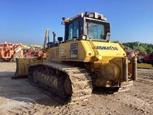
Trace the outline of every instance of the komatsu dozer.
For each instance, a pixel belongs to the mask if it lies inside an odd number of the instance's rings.
[[[128,59],[125,52],[119,43],[113,42],[110,41],[110,24],[104,15],[96,12],[86,12],[77,15],[71,18],[62,18],[63,22],[62,23],[65,27],[65,37],[56,37],[59,39],[55,41],[55,32],[54,34],[54,38],[52,42],[48,41],[46,44],[46,36],[45,39],[44,46],[47,45],[44,49],[46,53],[46,59],[35,58],[23,59],[17,59],[17,68],[16,73],[14,78],[19,77],[17,76],[27,75],[30,82],[32,84],[40,87],[58,101],[66,103],[76,103],[87,100],[91,95],[93,88],[98,87],[116,88],[120,91],[128,91],[133,84],[133,81],[137,79],[137,61],[136,57]]]

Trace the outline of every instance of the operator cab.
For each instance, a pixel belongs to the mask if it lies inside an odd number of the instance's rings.
[[[65,25],[65,37],[64,42],[66,42],[70,40],[73,40],[74,38],[78,40],[83,39],[88,40],[92,39],[90,40],[106,41],[109,41],[110,31],[110,24],[107,20],[105,16],[96,12],[85,12],[85,14],[82,13],[72,18],[66,18],[64,17],[62,18]]]

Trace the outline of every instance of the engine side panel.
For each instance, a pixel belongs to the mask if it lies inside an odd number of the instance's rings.
[[[68,42],[60,44],[59,46],[52,48],[50,48],[48,52],[49,54],[48,56],[49,60],[60,61],[71,61],[88,62],[92,62],[96,60],[96,62],[98,57],[98,60],[109,60],[114,58],[117,57],[123,58],[125,56],[125,52],[124,51],[118,43],[103,42],[93,41],[84,41],[86,40],[74,41],[73,40]]]

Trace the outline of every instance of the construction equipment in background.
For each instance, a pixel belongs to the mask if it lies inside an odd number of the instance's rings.
[[[149,53],[151,54],[146,54],[141,58],[138,60],[138,68],[151,69],[153,69],[153,53]]]
[[[16,62],[17,60],[16,65],[16,70],[15,75],[11,78],[15,79],[21,77],[27,77],[28,73],[28,69],[30,65],[35,64],[42,62],[45,62],[46,60],[46,56],[47,58],[46,54],[48,49],[47,45],[48,47],[48,43],[46,46],[47,38],[49,41],[49,31],[51,30],[47,29],[45,33],[44,42],[42,49],[37,52],[37,56],[33,56],[33,58],[31,58],[31,54],[32,53],[28,52],[31,50],[27,50],[28,53],[30,53],[29,56],[30,55],[29,57],[28,54],[26,54],[25,58],[24,58],[21,60],[17,59]],[[55,40],[55,33],[53,35]]]
[[[23,48],[22,48],[24,53],[24,57],[31,57],[38,56],[38,58],[42,49],[42,46],[36,44],[32,44],[29,46],[25,44],[22,44]]]
[[[134,55],[129,61],[125,52],[119,43],[114,43],[110,41],[110,24],[107,20],[105,16],[96,12],[86,12],[71,18],[62,18],[65,26],[65,38],[59,37],[57,42],[54,37],[52,42],[48,42],[46,48],[46,42],[49,34],[49,30],[46,30],[46,33],[44,41],[44,50],[46,54],[46,59],[42,58],[26,59],[28,58],[21,59],[17,59],[17,69],[14,78],[21,77],[19,76],[27,75],[30,82],[33,85],[42,87],[47,94],[51,96],[55,99],[63,103],[78,103],[81,101],[89,100],[88,99],[91,95],[93,88],[98,87],[104,87],[111,88],[115,89],[120,92],[129,90],[132,85],[133,85],[133,81],[137,79],[137,59]],[[53,35],[55,36],[55,32]]]
[[[133,50],[133,49],[123,45],[120,43],[122,48],[123,48],[126,53],[126,54],[128,57],[129,58],[136,56],[137,58],[137,68],[148,69],[153,69],[153,53],[149,54],[148,54],[145,52],[141,52],[137,50]]]
[[[23,53],[22,46],[21,44],[15,44],[4,42],[6,43],[1,43],[0,46],[0,58],[4,61],[13,61],[11,60],[15,61],[17,57],[18,58],[23,58],[24,57]]]
[[[147,54],[142,58],[138,60],[139,63],[143,63],[152,64],[153,66],[153,53],[149,53],[151,54]]]
[[[29,46],[25,44],[21,43],[24,50],[25,49],[32,49],[38,51],[42,49],[43,47],[39,45],[35,44],[32,44]]]
[[[43,47],[39,45],[35,44],[31,44],[31,48],[36,51],[40,51]]]
[[[42,54],[41,51],[42,47],[40,45],[32,44],[31,43],[31,47],[25,44],[19,43],[15,44],[11,43],[4,42],[6,43],[1,43],[0,46],[0,58],[4,61],[16,61],[16,58],[32,57],[38,57]]]
[[[22,47],[22,49],[30,49],[31,47],[25,44],[21,43]]]

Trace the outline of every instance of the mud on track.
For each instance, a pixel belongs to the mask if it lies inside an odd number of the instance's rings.
[[[138,70],[138,79],[134,84],[134,85],[130,91],[120,93],[116,94],[105,94],[104,92],[98,91],[93,91],[93,93],[88,102],[83,102],[77,105],[62,105],[46,95],[36,88],[30,85],[27,79],[23,79],[13,80],[11,78],[14,74],[16,68],[16,64],[14,63],[6,63],[0,62],[0,115],[87,115],[122,115],[152,115],[153,111],[153,70],[143,70],[145,69]]]

